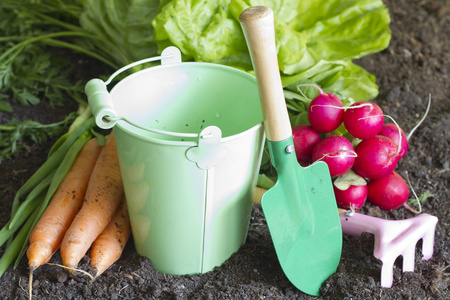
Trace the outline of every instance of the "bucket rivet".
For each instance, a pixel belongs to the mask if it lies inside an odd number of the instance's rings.
[[[286,146],[285,151],[287,154],[292,154],[294,151],[295,150],[294,145],[290,144]]]

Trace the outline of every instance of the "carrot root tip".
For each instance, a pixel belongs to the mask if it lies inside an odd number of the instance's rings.
[[[71,273],[75,275],[77,271],[87,276],[92,280],[96,279],[89,273],[83,270],[68,266],[57,264],[51,263],[47,263],[50,265],[52,265],[60,267],[66,269]]]

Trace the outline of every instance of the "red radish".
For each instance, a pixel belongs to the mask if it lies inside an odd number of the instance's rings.
[[[378,134],[383,126],[384,120],[383,112],[379,106],[369,101],[364,101],[362,102],[355,103],[346,109],[343,118],[344,125],[348,132],[353,136],[360,139],[368,139]]]
[[[392,172],[397,165],[399,158],[397,151],[397,146],[388,137],[378,135],[373,138],[361,141],[355,149],[357,155],[352,169],[359,175],[365,178],[376,179],[384,176]]]
[[[321,138],[320,134],[310,126],[306,125],[298,125],[293,127],[292,133],[295,150],[298,162],[301,163],[308,162],[312,160],[312,152],[316,144],[320,142]]]
[[[398,148],[398,154],[399,158],[400,158],[404,157],[408,149],[408,143],[406,135],[402,129],[396,125],[394,124],[384,124],[379,134],[380,135],[385,136],[391,139],[393,142]]]
[[[367,183],[364,179],[355,173],[351,169],[349,172],[338,178],[333,182],[333,186],[336,199],[338,207],[345,209],[350,209],[355,211],[360,209],[364,204],[366,200],[368,192]]]
[[[409,189],[405,181],[399,174],[395,172],[395,171],[387,175],[378,179],[373,180],[368,183],[368,202],[379,207],[383,210],[392,210],[397,208],[405,203],[409,197]]]
[[[356,155],[353,147],[349,140],[342,136],[333,135],[326,138],[319,142],[313,149],[312,158],[314,162],[320,160],[325,162],[328,166],[330,173],[331,177],[336,177],[341,176],[347,172],[351,169],[354,163]]]
[[[308,109],[308,119],[312,127],[316,130],[321,133],[328,133],[333,131],[341,125],[344,112],[342,101],[335,95],[331,93],[325,93],[320,90],[320,94],[310,102]]]
[[[364,204],[366,200],[368,192],[368,188],[367,185],[355,186],[352,185],[345,190],[341,190],[335,186],[333,186],[336,199],[338,207],[344,209],[359,210]]]

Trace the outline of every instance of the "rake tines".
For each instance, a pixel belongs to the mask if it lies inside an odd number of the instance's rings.
[[[392,287],[393,277],[393,265],[398,256],[403,256],[403,272],[414,272],[415,250],[417,242],[422,238],[422,248],[423,260],[431,259],[433,252],[435,230],[438,218],[428,214],[422,214],[409,219],[401,220],[387,220],[349,211],[340,213],[340,217],[343,233],[355,236],[359,236],[364,232],[374,234],[375,239],[374,252],[374,256],[378,259],[382,261],[381,276],[381,286],[388,288]]]

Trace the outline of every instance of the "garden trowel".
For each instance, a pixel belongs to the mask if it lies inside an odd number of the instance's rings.
[[[305,293],[317,296],[322,283],[335,272],[340,260],[342,245],[342,231],[328,166],[323,162],[318,162],[306,167],[301,167],[297,161],[293,144],[292,131],[284,96],[277,59],[273,12],[269,7],[255,6],[244,10],[239,17],[250,52],[258,85],[263,114],[265,131],[272,164],[276,169],[278,178],[276,184],[264,194],[261,203],[281,268],[292,284]]]

